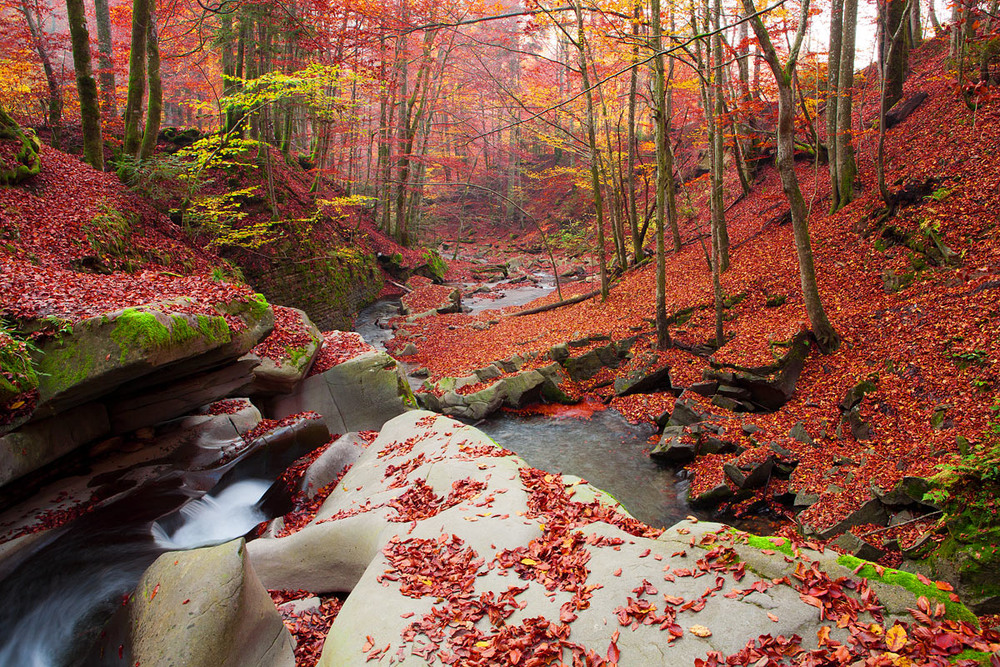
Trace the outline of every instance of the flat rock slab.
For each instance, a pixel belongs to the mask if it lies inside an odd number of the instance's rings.
[[[326,640],[319,664],[327,667],[349,665],[503,664],[512,655],[546,664],[603,659],[614,644],[622,665],[688,665],[712,651],[732,654],[763,635],[801,636],[804,650],[815,648],[818,629],[834,624],[802,596],[796,567],[810,568],[812,556],[748,543],[750,538],[717,523],[686,521],[664,532],[640,524],[603,493],[580,480],[535,470],[475,429],[434,413],[414,411],[391,420],[325,501],[310,524],[288,537],[259,539],[247,546],[251,560],[266,587],[350,592]],[[830,578],[851,576],[851,570],[837,563],[835,554],[824,561]],[[871,623],[862,600],[864,583],[843,592],[858,599],[861,623]],[[891,585],[910,606],[916,602],[913,593]],[[848,631],[832,627],[831,638],[846,642]]]

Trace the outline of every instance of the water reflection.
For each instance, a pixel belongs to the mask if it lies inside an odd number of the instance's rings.
[[[524,417],[502,413],[476,426],[501,445],[515,452],[532,466],[548,471],[579,476],[612,495],[634,516],[651,526],[663,528],[671,526],[693,512],[685,501],[687,483],[679,479],[671,469],[659,465],[646,456],[647,439],[654,431],[650,425],[631,425],[614,409],[595,413],[590,419],[537,416]]]

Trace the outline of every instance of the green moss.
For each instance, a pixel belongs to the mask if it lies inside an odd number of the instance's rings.
[[[214,343],[228,343],[231,339],[231,333],[227,322],[223,316],[217,316],[197,315],[197,329],[201,336]]]
[[[447,271],[447,266],[444,261],[436,251],[429,249],[424,252],[424,258],[431,273],[439,280],[444,280],[444,277]]]
[[[255,293],[249,303],[250,307],[249,313],[252,319],[257,320],[263,318],[270,307],[270,305],[262,293]]]
[[[975,661],[976,663],[985,667],[990,667],[992,654],[988,652],[982,652],[968,649],[958,654],[952,656],[948,659],[953,665],[960,661],[969,660]]]
[[[790,557],[794,557],[794,553],[789,540],[785,538],[773,536],[767,536],[747,535],[747,541],[748,545],[759,550],[770,550],[777,551]]]
[[[910,592],[916,597],[924,596],[932,601],[941,603],[945,606],[947,618],[960,621],[966,621],[978,627],[979,623],[978,619],[963,603],[951,601],[948,592],[943,591],[934,586],[923,584],[914,574],[884,567],[881,576],[876,570],[873,564],[850,555],[845,555],[838,556],[837,563],[852,570],[860,568],[857,573],[859,577],[901,587]]]
[[[56,346],[47,348],[37,360],[36,365],[37,371],[41,378],[39,383],[43,393],[54,394],[83,381],[89,376],[95,365],[95,359],[92,351],[80,345],[78,340],[71,337],[59,340],[52,344]]]
[[[146,353],[171,347],[181,346],[190,341],[201,338],[216,343],[229,341],[229,329],[223,317],[197,316],[197,328],[192,327],[188,318],[182,315],[171,315],[169,327],[160,321],[155,314],[128,307],[116,318],[115,328],[109,337],[118,345],[121,352],[120,360],[123,364],[132,352]]]

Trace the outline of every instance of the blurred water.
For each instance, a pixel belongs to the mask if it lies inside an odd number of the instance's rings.
[[[687,482],[678,479],[672,469],[661,466],[649,458],[644,450],[648,448],[647,439],[654,431],[650,425],[631,425],[615,410],[596,412],[590,419],[541,416],[522,417],[502,412],[476,426],[501,445],[517,453],[531,466],[551,472],[576,475],[614,496],[633,516],[651,526],[662,528],[669,527],[693,512],[686,502]]]
[[[207,494],[184,505],[180,510],[181,525],[172,531],[159,520],[152,525],[152,534],[157,545],[166,550],[181,550],[219,544],[242,536],[267,518],[257,504],[271,485],[269,481],[256,479],[248,479],[231,484],[215,495]]]

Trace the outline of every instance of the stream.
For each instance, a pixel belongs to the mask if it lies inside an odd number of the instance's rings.
[[[522,416],[501,411],[475,425],[502,446],[518,454],[531,466],[551,472],[578,476],[612,495],[636,518],[653,527],[665,528],[694,513],[686,502],[687,484],[671,469],[658,464],[647,455],[648,439],[655,431],[649,424],[632,425],[615,410],[599,410],[589,417]],[[539,284],[513,284],[503,290],[501,298],[487,298],[475,296],[462,301],[473,313],[524,305],[555,290],[551,274],[539,276]],[[355,329],[370,343],[383,351],[386,342],[392,338],[392,331],[381,326],[399,314],[399,301],[382,300],[363,310],[355,321]],[[407,376],[413,389],[419,388],[424,381]],[[401,362],[406,371],[412,370],[411,365]],[[487,284],[493,289],[501,282]]]

